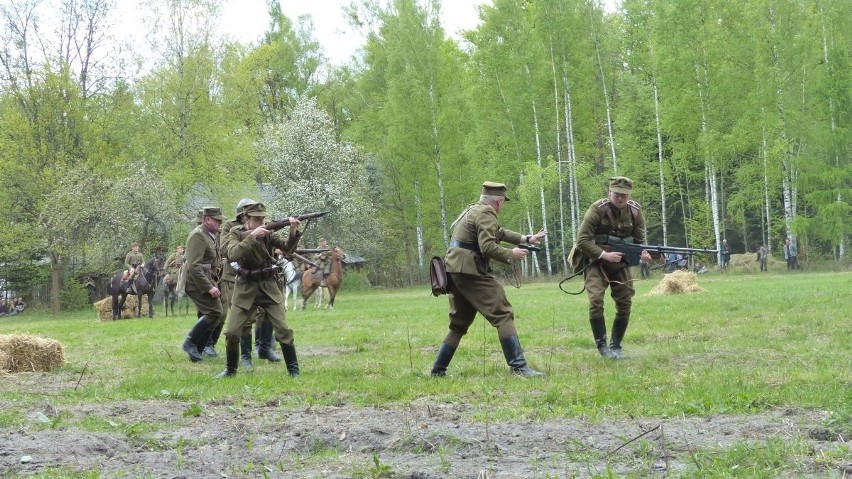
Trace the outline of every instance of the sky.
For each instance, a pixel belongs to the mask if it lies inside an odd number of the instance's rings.
[[[364,43],[364,38],[347,24],[342,15],[342,8],[350,3],[350,0],[281,0],[283,13],[294,21],[301,15],[310,15],[314,20],[314,36],[325,49],[325,53],[336,66],[346,63]],[[257,41],[268,28],[266,0],[225,0],[222,9],[221,33],[230,35],[235,39],[248,43]],[[457,38],[458,31],[473,29],[478,25],[478,17],[475,6],[484,3],[491,4],[491,0],[444,0],[442,7],[442,24],[446,32]]]

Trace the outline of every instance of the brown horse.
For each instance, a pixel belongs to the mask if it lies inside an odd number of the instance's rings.
[[[325,286],[328,290],[329,296],[329,300],[326,307],[332,310],[336,294],[340,287],[343,279],[342,268],[342,259],[346,256],[339,247],[334,247],[331,253],[332,263],[330,275],[325,279]],[[302,281],[302,302],[301,309],[304,310],[308,299],[320,286],[319,281],[315,281],[310,270],[303,272]],[[320,289],[318,294],[322,294],[322,289]]]

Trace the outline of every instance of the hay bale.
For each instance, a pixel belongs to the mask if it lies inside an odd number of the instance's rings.
[[[664,275],[662,281],[647,294],[650,295],[677,294],[688,293],[695,293],[702,292],[705,290],[696,284],[697,275],[693,272],[687,271],[677,270],[672,273]]]
[[[53,339],[41,338],[23,334],[13,334],[11,335],[0,335],[0,359],[6,358],[2,361],[2,370],[11,373],[22,372],[46,372],[64,364],[64,349],[61,343]]]
[[[112,297],[109,296],[92,304],[98,313],[100,321],[112,321]],[[127,319],[136,317],[137,296],[133,295],[128,295],[121,313],[121,319]],[[142,316],[147,316],[149,312],[147,297],[143,296],[142,307]]]
[[[4,376],[8,374],[8,368],[11,367],[6,365],[9,363],[9,355],[4,351],[0,349],[0,376]]]

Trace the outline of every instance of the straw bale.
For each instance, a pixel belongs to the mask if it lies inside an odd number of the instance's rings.
[[[7,372],[40,372],[49,371],[65,363],[63,346],[59,341],[22,334],[12,334],[10,335],[0,335],[0,359],[3,365],[2,369]]]
[[[100,321],[112,321],[112,297],[109,296],[92,304],[98,313]],[[121,313],[121,319],[127,319],[136,317],[137,296],[133,295],[128,295]],[[142,316],[147,316],[149,312],[147,300],[147,296],[143,296],[142,305]]]
[[[8,374],[8,369],[11,367],[6,365],[10,362],[9,355],[4,351],[0,349],[0,376],[4,376]]]
[[[694,272],[688,271],[677,270],[665,275],[660,283],[647,294],[649,295],[679,294],[684,293],[697,293],[705,290],[696,284],[697,275]]]

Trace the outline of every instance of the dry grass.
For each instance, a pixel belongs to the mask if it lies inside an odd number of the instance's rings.
[[[47,372],[65,363],[64,348],[59,341],[22,334],[13,334],[9,335],[0,335],[0,369],[8,373],[27,372]]]
[[[697,285],[697,276],[694,272],[677,270],[664,276],[661,282],[646,294],[651,295],[661,295],[704,292],[704,289]]]
[[[93,303],[93,305],[96,310],[101,321],[112,321],[112,297],[107,297],[97,302]],[[128,295],[121,313],[121,319],[128,319],[136,316],[137,296],[133,295]],[[149,310],[147,300],[142,300],[142,316],[148,316]]]

